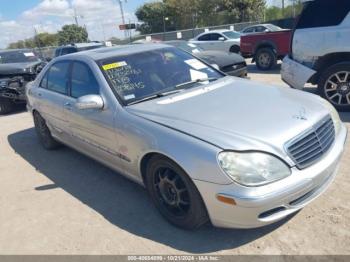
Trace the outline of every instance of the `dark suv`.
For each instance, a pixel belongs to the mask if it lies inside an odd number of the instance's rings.
[[[59,57],[60,56],[78,52],[83,51],[99,48],[104,46],[103,45],[102,43],[76,43],[78,44],[73,44],[65,46],[62,46],[56,49],[55,52],[55,57]]]

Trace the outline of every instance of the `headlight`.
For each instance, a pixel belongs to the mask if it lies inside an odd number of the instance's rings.
[[[25,67],[24,72],[31,74],[35,73],[34,72],[34,68],[32,67],[28,67],[30,68],[26,68]]]
[[[331,103],[330,103],[326,100],[321,98],[321,101],[324,106],[328,109],[332,118],[335,130],[335,132],[336,136],[339,132],[341,128],[341,124],[342,122],[337,111]]]
[[[261,186],[284,178],[289,176],[291,172],[290,168],[283,162],[277,158],[272,156],[268,154],[257,152],[248,153],[226,152],[221,152],[218,156],[218,160],[221,167],[225,172],[229,176],[236,182],[243,185],[248,186]]]
[[[0,80],[0,88],[4,88],[7,87],[8,83],[8,80]]]

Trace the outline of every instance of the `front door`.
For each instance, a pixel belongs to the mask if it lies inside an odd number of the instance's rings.
[[[64,103],[64,112],[68,123],[70,135],[73,143],[80,149],[104,163],[117,169],[120,169],[120,159],[117,153],[117,137],[115,133],[114,123],[116,111],[112,103],[103,109],[88,109],[80,110],[75,105],[78,98],[87,95],[100,95],[107,102],[106,96],[104,95],[103,91],[89,66],[82,62],[73,62],[71,76],[69,96]]]

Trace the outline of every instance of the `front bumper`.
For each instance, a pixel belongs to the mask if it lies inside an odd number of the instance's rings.
[[[286,56],[283,60],[281,71],[281,76],[282,80],[292,87],[298,89],[303,89],[305,85],[309,80],[309,79],[317,72],[295,61],[288,56]]]
[[[194,181],[201,194],[208,211],[209,216],[213,225],[218,227],[239,228],[252,228],[264,226],[280,220],[304,207],[324,192],[335,178],[346,140],[347,134],[347,128],[343,125],[332,148],[322,160],[312,166],[302,170],[297,169],[296,167],[292,168],[292,173],[289,177],[274,183],[259,187],[246,187],[233,183],[229,185],[219,185],[197,180]],[[232,205],[221,202],[216,199],[217,195],[222,195],[234,199],[237,205]]]

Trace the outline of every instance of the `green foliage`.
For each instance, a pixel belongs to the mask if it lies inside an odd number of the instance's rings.
[[[302,5],[301,1],[298,1],[293,8],[293,5],[289,5],[284,8],[284,11],[282,8],[274,6],[268,7],[266,8],[265,13],[265,21],[277,20],[280,19],[293,17],[299,15],[302,10]]]
[[[38,47],[57,46],[58,42],[57,34],[41,33],[34,37],[23,40],[20,40],[16,42],[9,44],[8,48],[13,49],[32,48]]]
[[[74,43],[88,42],[88,34],[85,28],[83,27],[78,26],[74,24],[70,24],[72,25],[66,25],[61,28],[63,29],[58,32],[58,44],[60,45],[64,45]]]
[[[138,30],[143,34],[162,32],[164,29],[164,17],[168,17],[169,21],[165,21],[165,27],[166,31],[217,25],[248,21],[255,21],[262,20],[263,18],[266,1],[264,0],[164,0],[160,2],[147,3],[139,7],[136,13],[137,18],[144,23]]]

